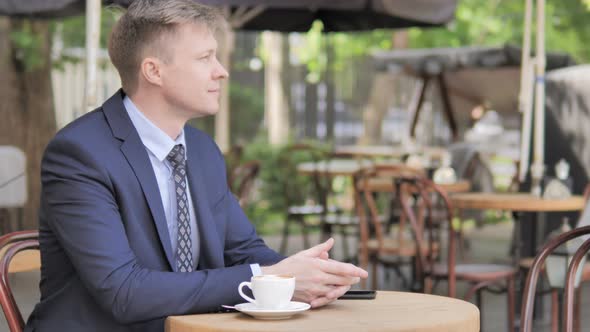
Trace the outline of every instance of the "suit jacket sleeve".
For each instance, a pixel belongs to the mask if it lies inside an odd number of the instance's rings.
[[[42,210],[52,231],[70,260],[77,274],[97,303],[120,323],[133,323],[168,316],[217,310],[220,304],[236,303],[240,298],[236,291],[239,282],[249,279],[251,275],[250,266],[244,262],[263,262],[278,259],[267,251],[262,251],[261,256],[247,257],[254,252],[251,246],[261,246],[261,240],[252,239],[248,229],[237,234],[232,234],[231,226],[227,229],[231,245],[227,257],[233,257],[229,267],[186,273],[151,270],[141,266],[129,244],[113,186],[105,169],[88,148],[75,140],[58,136],[48,146],[42,164]],[[232,195],[228,194],[220,204],[227,204],[233,222],[243,222],[245,218]]]
[[[256,263],[262,265],[272,265],[284,258],[271,249],[257,236],[254,228],[250,223],[244,213],[234,195],[229,190],[225,196],[222,203],[227,206],[228,214],[228,226],[226,230],[226,249],[224,253],[224,258],[228,265],[232,265],[250,263],[248,264]],[[241,225],[238,228],[237,224]]]

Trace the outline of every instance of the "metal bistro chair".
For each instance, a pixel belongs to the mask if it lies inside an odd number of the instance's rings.
[[[533,316],[536,288],[541,273],[544,269],[546,259],[554,250],[568,241],[581,236],[590,235],[590,226],[583,226],[561,234],[544,245],[535,258],[532,265],[529,270],[523,294],[523,300],[521,310],[521,331],[526,332],[532,331],[533,321]],[[590,248],[590,240],[586,240],[575,253],[569,265],[566,277],[563,330],[569,332],[579,329],[579,315],[574,315],[574,284],[576,273],[580,267],[583,256],[586,255]]]
[[[242,207],[246,206],[249,202],[251,193],[257,176],[260,170],[260,162],[256,160],[253,160],[241,163],[234,167],[228,177],[228,183],[232,191],[236,196],[239,202]]]
[[[416,243],[408,234],[406,227],[406,219],[403,214],[395,215],[399,210],[397,203],[398,190],[392,184],[395,179],[402,176],[423,176],[421,172],[403,165],[373,166],[362,169],[354,175],[355,206],[359,221],[359,259],[361,267],[366,269],[370,262],[372,267],[372,279],[371,284],[374,289],[378,289],[377,280],[377,264],[390,268],[400,277],[405,288],[411,289],[411,281],[404,276],[401,270],[401,266],[413,263],[416,255]],[[385,210],[389,206],[390,219],[393,218],[398,225],[395,233],[390,234],[391,220],[386,223]]]
[[[580,331],[581,323],[581,316],[579,311],[581,307],[581,286],[578,287],[577,294],[577,299],[578,303],[576,312],[574,312],[574,303],[576,296],[574,295],[575,289],[575,279],[583,259],[590,250],[590,239],[586,239],[574,255],[571,262],[566,275],[566,281],[564,311],[564,331],[569,332],[576,331]]]
[[[549,292],[551,296],[551,332],[557,332],[559,329],[559,291],[556,289],[550,289]],[[521,259],[519,263],[519,268],[523,271],[523,275],[528,273],[530,270],[534,261],[535,257],[527,257]],[[586,262],[582,267],[581,283],[586,282],[590,280],[590,262]],[[588,202],[590,197],[590,183],[585,188],[583,196],[585,201]],[[583,218],[588,212],[586,207],[580,216],[580,218],[577,223],[579,227],[584,225]],[[579,322],[580,311],[579,313],[579,306],[575,313],[574,322]],[[581,288],[576,292],[577,296],[581,296]],[[575,324],[575,331],[580,331],[579,326]],[[542,265],[541,272],[545,272],[545,265]],[[548,291],[541,291],[540,294],[545,295]]]
[[[445,191],[428,179],[413,178],[403,178],[398,180],[398,186],[410,188],[400,190],[400,198],[404,213],[407,217],[414,232],[417,247],[418,263],[417,274],[422,280],[424,291],[429,294],[432,290],[434,282],[444,279],[448,280],[448,295],[456,298],[456,281],[468,282],[471,286],[463,299],[470,300],[474,295],[478,308],[482,309],[481,293],[484,289],[494,292],[507,291],[507,323],[508,331],[514,331],[515,291],[515,280],[518,270],[513,266],[496,264],[456,263],[456,234],[453,230],[452,224],[453,216],[453,208]],[[446,221],[446,227],[448,238],[446,262],[439,262],[436,253],[432,251],[435,247],[435,239],[432,235],[425,238],[419,234],[433,234],[427,230],[433,228],[432,211],[437,203],[444,208],[447,214]],[[410,198],[407,194],[412,191],[420,192],[421,200],[416,202],[422,202],[427,209],[425,222],[419,222],[413,209],[410,205]],[[425,227],[426,231],[421,228]]]
[[[21,332],[24,328],[24,321],[13,295],[8,281],[9,267],[12,260],[17,253],[26,250],[39,250],[38,231],[20,231],[7,234],[0,238],[0,304],[3,310],[9,328],[11,332]]]
[[[310,243],[308,237],[308,232],[311,227],[321,227],[322,231],[322,238],[326,238],[331,232],[329,225],[325,224],[325,218],[328,212],[328,205],[327,200],[331,189],[332,179],[327,176],[323,176],[316,170],[310,177],[298,175],[297,164],[304,161],[317,163],[328,160],[329,154],[322,150],[306,144],[294,144],[286,148],[279,154],[278,161],[281,172],[280,176],[277,180],[281,185],[282,193],[286,207],[286,212],[285,221],[280,248],[282,255],[286,253],[289,234],[289,228],[290,224],[295,223],[301,227],[302,235],[305,248],[310,248]],[[320,221],[314,224],[309,222],[310,216]]]

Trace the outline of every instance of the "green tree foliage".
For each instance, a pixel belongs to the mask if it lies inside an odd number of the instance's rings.
[[[230,119],[231,139],[233,144],[239,143],[248,142],[254,139],[256,134],[262,126],[264,118],[264,95],[261,90],[251,87],[235,83],[230,80],[230,105],[231,115]]]
[[[409,28],[409,48],[455,47],[477,45],[499,46],[507,43],[522,45],[523,35],[525,0],[493,0],[489,1],[473,0],[459,0],[454,21],[443,27],[433,28]],[[300,62],[307,64],[309,71],[319,76],[326,70],[325,51],[323,38],[332,38],[335,45],[335,60],[333,64],[335,70],[341,70],[351,58],[366,55],[380,49],[389,49],[393,46],[391,40],[394,30],[377,30],[359,33],[335,33],[322,36],[322,24],[318,21],[305,36],[304,42],[293,46],[295,54]],[[590,37],[590,0],[546,0],[546,48],[550,51],[568,52],[579,62],[590,62],[590,49],[584,46]]]
[[[490,1],[466,0],[461,0],[457,8],[455,20],[446,27],[431,29],[418,29],[414,28],[410,30],[410,46],[416,48],[445,47],[453,47],[473,45],[486,45],[495,46],[507,43],[518,45],[522,44],[523,37],[525,1],[501,0]],[[590,60],[590,51],[585,47],[585,43],[590,37],[590,13],[587,9],[588,0],[546,0],[546,25],[545,30],[547,51],[557,51],[570,53],[578,62],[586,62]],[[533,31],[535,28],[535,22],[533,22]]]
[[[299,173],[296,169],[296,165],[303,162],[313,161],[317,156],[329,152],[329,147],[318,142],[308,141],[303,143],[313,147],[314,152],[291,151],[287,150],[291,143],[281,146],[271,146],[264,135],[260,135],[245,146],[240,162],[251,160],[257,160],[261,162],[261,166],[259,175],[260,185],[257,189],[258,193],[256,202],[245,207],[246,214],[255,225],[260,233],[267,234],[278,231],[277,224],[272,225],[274,221],[284,220],[286,211],[289,204],[302,205],[306,203],[306,199],[314,199],[313,195],[305,195],[302,193],[314,193],[313,181],[311,177]],[[292,201],[288,201],[287,194]],[[296,192],[292,189],[298,188]],[[289,193],[285,191],[291,189]]]
[[[74,47],[85,47],[86,29],[86,17],[84,15],[70,17],[54,23],[58,24],[62,23],[62,28],[61,35],[65,48]],[[101,13],[101,19],[100,48],[106,48],[111,29],[118,18],[121,14],[121,10],[116,7],[103,7]]]
[[[392,32],[388,30],[376,30],[363,32],[345,33],[337,33],[323,34],[323,24],[317,20],[302,39],[298,39],[296,43],[292,44],[293,53],[297,63],[305,63],[310,74],[308,79],[313,82],[319,81],[326,70],[327,63],[326,46],[328,37],[333,44],[334,54],[334,59],[330,64],[334,70],[338,71],[350,64],[350,60],[359,57],[364,56],[378,50],[390,49],[392,44],[391,40]]]
[[[41,48],[42,44],[40,35],[35,35],[32,30],[31,25],[29,21],[24,20],[19,23],[21,24],[15,24],[15,28],[10,33],[10,39],[12,42],[16,51],[15,53],[15,57],[19,64],[25,72],[30,72],[43,66],[45,62]]]

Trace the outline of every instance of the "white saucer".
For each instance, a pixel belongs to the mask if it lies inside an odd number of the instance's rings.
[[[309,304],[301,302],[291,301],[287,307],[282,309],[263,309],[257,308],[255,304],[248,302],[246,303],[236,304],[235,309],[241,312],[249,315],[259,319],[274,320],[287,319],[300,312],[306,311],[310,308]]]

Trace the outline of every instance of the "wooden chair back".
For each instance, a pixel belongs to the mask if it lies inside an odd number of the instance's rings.
[[[0,304],[5,315],[8,326],[11,332],[21,332],[24,328],[24,320],[12,293],[8,280],[9,267],[12,260],[16,254],[24,250],[39,249],[38,235],[38,231],[20,231],[3,235],[0,239]]]
[[[521,316],[521,326],[523,332],[528,332],[532,331],[535,294],[538,281],[547,257],[556,249],[565,243],[575,238],[590,234],[590,226],[585,226],[563,233],[546,243],[536,256],[528,272],[522,299]],[[573,331],[573,297],[575,276],[583,257],[590,248],[590,240],[586,240],[574,255],[573,259],[570,263],[566,276],[566,284],[564,316],[564,330],[569,332]]]
[[[315,204],[327,208],[327,200],[331,191],[332,179],[328,176],[322,175],[319,169],[309,176],[305,176],[298,173],[297,168],[298,163],[303,162],[312,162],[316,163],[325,162],[329,162],[330,154],[326,151],[308,144],[303,143],[299,143],[288,146],[279,154],[278,163],[281,170],[281,178],[277,180],[281,183],[283,196],[287,207],[295,205],[305,205],[307,200],[313,200]]]
[[[256,160],[252,160],[240,164],[236,166],[233,170],[230,178],[232,182],[229,184],[232,191],[237,197],[241,206],[245,206],[249,202],[250,194],[257,176],[258,176],[260,169],[260,162]]]
[[[436,233],[439,230],[437,226],[446,226],[448,243],[447,247],[448,291],[448,296],[452,297],[456,297],[456,277],[455,273],[456,255],[456,241],[452,223],[453,217],[453,209],[449,198],[446,192],[432,181],[424,178],[401,178],[397,180],[397,184],[400,188],[400,202],[404,214],[409,221],[416,242],[417,250],[417,276],[418,280],[424,280],[424,274],[427,271],[433,271],[438,258],[437,253],[434,249],[435,243],[440,241]],[[442,204],[442,211],[446,214],[441,220],[447,225],[435,225],[433,218],[433,213],[435,208],[440,208]],[[419,220],[414,209],[410,204],[411,200],[424,207],[425,211],[422,221]],[[412,192],[419,193],[420,199],[418,200],[409,196]]]
[[[382,250],[387,231],[381,221],[381,215],[376,196],[377,193],[389,195],[390,212],[393,213],[395,208],[396,198],[399,192],[399,188],[396,189],[395,180],[404,177],[418,177],[424,174],[420,171],[401,164],[399,165],[390,165],[376,166],[360,169],[353,177],[353,181],[355,205],[359,221],[360,245],[360,257],[362,267],[368,264],[369,251],[368,244],[373,233],[378,245],[378,252]],[[405,219],[402,213],[399,220],[399,226],[397,234],[397,242],[401,248],[404,242]],[[390,183],[390,186],[382,186],[383,181]]]

